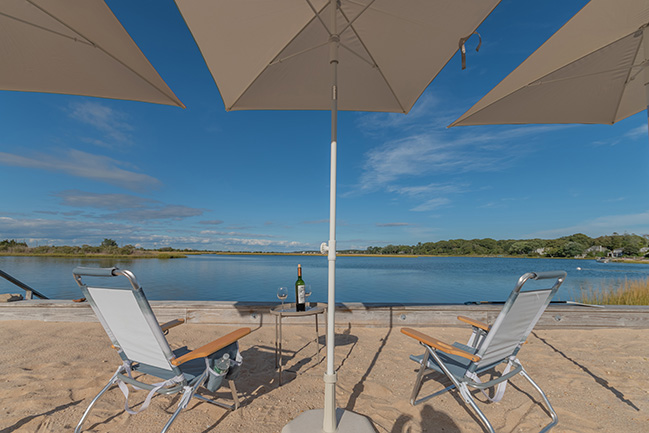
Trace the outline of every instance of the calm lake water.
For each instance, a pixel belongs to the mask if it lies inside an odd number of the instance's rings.
[[[572,300],[581,287],[604,287],[626,279],[643,279],[649,277],[649,265],[608,263],[601,264],[591,260],[566,260],[499,258],[419,257],[337,257],[337,302],[434,303],[460,303],[468,301],[501,301],[506,299],[520,275],[530,271],[565,270],[568,275],[555,300]],[[289,287],[289,301],[293,300],[297,264],[302,263],[305,282],[312,285],[313,294],[309,301],[325,302],[327,295],[327,259],[323,256],[279,256],[201,255],[180,259],[163,260],[153,259],[126,260],[19,257],[0,257],[0,269],[16,278],[52,299],[71,299],[81,297],[81,293],[72,276],[72,269],[77,266],[100,267],[115,266],[133,271],[151,300],[201,300],[277,302],[276,289],[281,286]],[[0,277],[0,293],[24,293],[20,289]],[[127,282],[123,277],[101,279],[101,284]]]

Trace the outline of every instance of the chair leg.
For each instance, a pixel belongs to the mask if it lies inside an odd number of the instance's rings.
[[[420,391],[423,383],[423,378],[427,371],[433,371],[427,368],[428,362],[430,355],[427,349],[422,360],[421,366],[411,393],[410,404],[414,406],[426,401],[451,390],[456,387],[455,381],[449,386],[441,390],[427,396],[423,397],[418,400],[416,398]]]
[[[234,408],[231,410],[237,410],[240,406],[240,402],[239,400],[237,391],[234,380],[228,380],[228,385],[229,385],[234,403]]]
[[[555,426],[558,422],[558,416],[554,410],[548,399],[546,395],[543,391],[531,378],[523,368],[520,373],[522,375],[526,378],[539,393],[542,397],[549,410],[551,415],[552,421],[543,428],[539,433],[543,433],[548,431]]]
[[[463,399],[477,414],[483,423],[490,433],[495,433],[495,432],[491,424],[487,418],[484,414],[479,408],[475,402],[465,382],[461,382],[458,388]]]
[[[80,433],[82,425],[89,414],[94,405],[98,400],[116,381],[117,373],[110,379],[110,380],[106,386],[95,396],[85,411],[81,419],[75,429],[75,433]]]
[[[429,358],[429,354],[426,349],[424,356],[420,365],[419,371],[415,382],[413,388],[410,399],[410,404],[414,406],[420,402],[416,402],[416,398],[419,393],[421,389],[423,378],[427,369],[428,362]]]
[[[484,414],[476,404],[468,389],[467,383],[463,381],[458,381],[456,377],[452,374],[433,349],[428,349],[428,351],[435,360],[437,364],[444,373],[458,390],[461,396],[466,403],[473,408],[489,431],[491,433],[495,433],[494,429]],[[453,387],[449,387],[450,390]]]
[[[186,408],[189,402],[196,392],[196,390],[207,380],[209,372],[205,371],[200,377],[195,384],[191,387],[186,386],[176,410],[168,421],[165,425],[161,432],[162,433],[166,433],[167,431],[180,413],[182,409]]]
[[[228,380],[228,384],[231,391],[232,397],[234,404],[230,405],[217,401],[210,399],[198,394],[195,394],[194,397],[201,400],[209,403],[232,411],[237,410],[240,406],[240,404],[235,384],[233,380]]]

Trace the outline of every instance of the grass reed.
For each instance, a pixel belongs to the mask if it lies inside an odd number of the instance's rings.
[[[601,305],[649,305],[649,278],[642,280],[630,280],[625,279],[622,283],[608,285],[599,289],[587,288],[581,288],[581,293],[577,296],[575,300],[582,303]]]

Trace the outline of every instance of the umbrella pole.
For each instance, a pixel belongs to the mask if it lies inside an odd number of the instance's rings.
[[[336,408],[336,389],[337,375],[334,368],[335,334],[335,278],[336,256],[336,199],[337,177],[337,118],[338,114],[337,95],[337,75],[339,39],[336,26],[337,0],[331,0],[330,6],[332,10],[331,25],[331,35],[329,40],[330,52],[330,62],[332,75],[331,136],[330,198],[329,238],[328,247],[328,297],[326,343],[326,371],[324,375],[325,392],[324,408],[304,412],[290,422],[282,429],[282,433],[316,433],[322,425],[322,433],[372,433],[376,431],[369,420],[365,416],[346,410]]]
[[[337,183],[337,118],[338,114],[337,97],[337,74],[339,39],[337,34],[336,17],[337,9],[336,0],[331,0],[332,16],[331,16],[330,59],[332,77],[331,128],[331,153],[330,176],[330,206],[329,229],[328,258],[328,300],[326,344],[327,348],[326,357],[326,372],[324,376],[325,390],[323,425],[323,431],[328,433],[336,430],[336,400],[335,391],[337,378],[334,368],[335,332],[335,295],[336,239],[336,205]]]
[[[645,101],[647,105],[647,109],[648,123],[649,125],[649,67],[645,65],[644,70],[644,76],[645,82],[644,86],[645,92]],[[649,59],[649,25],[644,27],[643,32],[644,55],[645,59]]]

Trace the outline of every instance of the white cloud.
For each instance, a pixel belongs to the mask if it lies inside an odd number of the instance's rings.
[[[427,185],[413,186],[390,186],[386,188],[390,192],[395,192],[401,195],[406,195],[412,197],[416,197],[429,196],[433,194],[445,194],[460,193],[465,191],[467,186],[466,184],[444,184],[432,183]]]
[[[92,126],[105,134],[112,142],[125,143],[131,143],[129,133],[134,129],[127,121],[126,115],[111,108],[97,101],[85,101],[71,104],[69,113],[70,117],[84,123]],[[86,139],[86,141],[95,144],[106,147],[111,145],[102,140],[92,139]]]
[[[68,149],[58,154],[35,153],[30,157],[0,152],[0,164],[50,171],[106,183],[133,190],[139,190],[157,187],[161,184],[159,180],[153,177],[120,168],[126,164],[120,161],[106,156],[93,154],[73,149]]]
[[[200,209],[179,205],[167,205],[156,206],[143,209],[129,209],[104,215],[102,215],[102,218],[121,220],[139,221],[152,220],[180,220],[201,215],[205,212]]]
[[[4,238],[13,239],[29,239],[38,244],[77,245],[97,243],[106,238],[122,239],[130,236],[136,231],[136,227],[132,225],[118,224],[114,223],[71,220],[47,219],[35,219],[23,218],[19,219],[7,217],[0,217],[0,232]]]
[[[199,221],[199,224],[206,225],[219,225],[224,223],[224,221],[222,220],[208,220],[204,221]]]
[[[405,227],[410,226],[413,224],[402,222],[395,222],[391,223],[377,223],[376,226],[379,227]]]
[[[583,233],[592,236],[600,236],[605,233],[621,232],[626,232],[640,234],[649,234],[649,211],[640,213],[623,215],[611,215],[603,216],[576,224],[572,226],[559,228],[536,232],[525,236],[528,237],[552,238],[569,235],[576,233]]]
[[[443,197],[437,197],[439,198],[434,198],[427,201],[409,210],[419,212],[434,210],[441,207],[446,206],[451,202],[449,198]]]
[[[432,115],[439,112],[439,107],[442,101],[430,93],[425,93],[417,102],[411,111],[406,115],[402,113],[364,113],[358,114],[358,125],[365,134],[374,135],[380,134],[387,129],[397,129],[402,132],[402,131],[414,128],[419,128],[422,122],[431,126],[431,122],[435,122],[437,127],[443,127],[453,119],[445,117],[443,119]]]
[[[307,243],[284,239],[262,234],[228,233],[210,233],[209,231],[197,233],[186,230],[171,230],[167,227],[157,229],[145,224],[122,224],[100,221],[51,219],[35,218],[36,219],[0,216],[0,231],[2,238],[24,240],[31,246],[42,245],[99,245],[104,238],[115,239],[119,245],[130,244],[146,248],[159,248],[169,246],[180,249],[189,248],[208,250],[255,250],[262,249],[272,251],[307,249],[314,247]],[[175,231],[183,234],[170,235]]]
[[[297,248],[307,247],[310,244],[294,241],[281,240],[259,239],[231,238],[218,239],[218,241],[226,245],[237,246],[268,247]]]
[[[625,136],[626,137],[634,139],[643,138],[646,140],[649,138],[649,128],[647,123],[643,123],[643,124],[637,127],[633,128],[626,133]]]
[[[112,210],[131,209],[145,208],[160,202],[153,200],[126,194],[108,193],[104,194],[87,192],[79,190],[66,190],[52,194],[61,199],[63,205],[73,207],[78,207],[102,209]]]
[[[99,216],[104,219],[137,221],[156,220],[180,220],[191,217],[203,215],[204,210],[180,205],[166,204],[158,201],[125,194],[103,194],[86,192],[78,190],[68,190],[53,194],[62,199],[62,204],[67,206],[115,211]]]
[[[271,238],[275,238],[278,236],[270,235],[253,233],[249,233],[230,231],[226,231],[203,230],[199,233],[202,235],[217,236],[227,236],[252,237]]]

